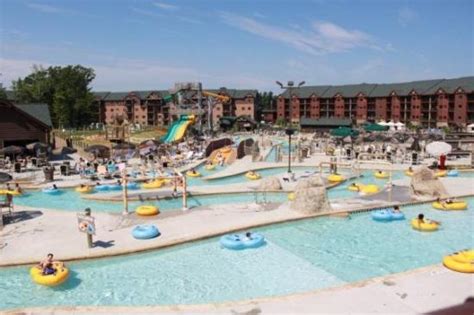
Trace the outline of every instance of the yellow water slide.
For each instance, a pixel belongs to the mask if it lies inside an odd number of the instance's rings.
[[[193,115],[191,115],[186,117],[187,119],[179,125],[174,137],[173,141],[177,141],[181,140],[184,136],[188,127],[195,122],[195,116]]]

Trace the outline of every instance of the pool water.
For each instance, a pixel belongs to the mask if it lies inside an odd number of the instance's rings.
[[[332,218],[319,218],[270,226],[258,229],[268,239],[265,247],[240,251],[227,250],[220,247],[217,238],[141,254],[72,263],[68,264],[73,274],[65,284],[55,288],[42,287],[31,282],[27,267],[0,268],[0,309],[34,306],[65,305],[137,305],[210,303],[289,294],[342,285],[347,283],[440,263],[443,256],[461,249],[474,247],[472,233],[474,222],[474,198],[468,198],[470,205],[467,211],[448,212],[432,210],[429,204],[406,207],[402,209],[409,220],[422,211],[428,217],[442,222],[442,227],[438,232],[425,233],[412,230],[408,220],[386,223],[373,221],[368,213],[353,214],[350,219]]]
[[[31,191],[23,196],[15,198],[15,204],[32,207],[55,209],[69,211],[81,211],[88,207],[95,211],[120,213],[123,209],[123,203],[120,201],[102,201],[85,199],[73,189],[62,189],[60,194],[56,195],[45,194],[40,191]],[[219,204],[240,203],[250,203],[258,201],[276,202],[281,203],[287,201],[287,193],[284,192],[280,193],[268,193],[264,195],[260,193],[217,194],[207,195],[189,196],[187,201],[189,209],[201,206],[207,206]],[[371,171],[364,171],[362,177],[348,182],[327,191],[330,200],[345,198],[352,198],[357,197],[357,193],[351,192],[346,187],[353,182],[360,182],[365,184],[374,183],[378,185],[382,188],[387,182],[387,180],[374,178]],[[162,198],[162,199],[142,202],[136,201],[129,202],[129,207],[130,211],[143,204],[152,204],[158,206],[161,211],[170,211],[182,208],[182,198]],[[258,171],[263,177],[272,176],[286,172],[286,168],[272,168]],[[244,175],[238,175],[215,181],[224,181],[228,184],[231,183],[249,182]],[[313,167],[296,167],[294,170],[296,175],[300,176],[306,171],[314,171]],[[403,172],[398,172],[393,175],[394,179],[403,177]],[[214,180],[205,182],[213,183]]]

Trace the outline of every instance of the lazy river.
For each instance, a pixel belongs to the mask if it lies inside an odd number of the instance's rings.
[[[141,305],[210,303],[282,295],[338,286],[370,278],[440,263],[443,256],[461,249],[474,247],[472,232],[474,221],[474,198],[466,198],[470,205],[468,211],[433,211],[430,204],[403,207],[407,220],[382,223],[373,221],[368,212],[351,215],[350,219],[319,218],[290,223],[273,225],[257,230],[266,237],[267,244],[257,249],[234,251],[221,248],[217,238],[192,243],[142,254],[69,263],[72,274],[69,280],[61,286],[53,288],[43,287],[31,282],[27,266],[0,269],[0,309],[7,309],[32,306],[71,305]],[[424,233],[413,230],[408,221],[421,212],[430,218],[443,222],[438,232]]]

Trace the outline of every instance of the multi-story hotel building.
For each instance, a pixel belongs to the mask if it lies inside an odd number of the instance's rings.
[[[131,123],[138,123],[142,125],[157,126],[164,126],[169,125],[171,121],[177,118],[180,113],[176,106],[173,102],[166,102],[165,98],[169,97],[169,92],[165,90],[151,90],[147,91],[113,92],[94,92],[95,99],[99,106],[99,121],[106,124],[111,124],[117,115],[121,115]],[[213,103],[212,114],[213,121],[216,122],[223,116],[246,116],[254,119],[257,99],[257,90],[242,90],[222,88],[216,90],[207,90],[210,92],[229,97],[231,101],[224,103],[216,99]],[[198,93],[190,92],[185,96],[194,103],[197,103]],[[202,98],[203,109],[207,111],[207,97]]]
[[[304,86],[298,89],[294,88],[290,97],[288,89],[277,98],[276,117],[286,121],[290,121],[290,98],[291,100],[291,120],[298,123],[303,118],[316,120],[320,118],[348,118],[359,124],[369,121],[374,122],[381,120],[408,123],[425,127],[439,127],[450,126],[462,128],[468,124],[474,122],[474,77],[464,77],[453,79],[442,79],[389,84],[369,84],[365,83],[352,85],[328,86]]]

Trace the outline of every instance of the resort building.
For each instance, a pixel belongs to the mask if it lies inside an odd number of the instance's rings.
[[[117,115],[121,115],[127,119],[130,123],[138,123],[142,125],[155,126],[166,126],[179,117],[184,111],[176,106],[169,92],[165,90],[151,90],[147,91],[113,92],[94,92],[95,99],[99,106],[99,122],[109,124],[113,123],[114,119]],[[257,90],[242,90],[222,88],[216,90],[208,90],[208,92],[214,93],[223,96],[229,97],[230,101],[226,103],[215,99],[212,107],[212,118],[215,123],[223,116],[245,116],[254,119],[257,99]],[[198,100],[198,95],[196,91],[185,96],[192,101],[195,105]],[[208,111],[207,97],[202,96],[202,111]],[[187,113],[191,112],[197,108],[187,109]]]
[[[463,129],[469,124],[474,122],[474,77],[464,77],[453,79],[441,79],[388,84],[362,84],[331,86],[304,86],[300,88],[293,88],[291,97],[288,89],[277,98],[276,119],[290,120],[290,97],[291,99],[291,121],[295,123],[301,123],[303,118],[306,125],[316,125],[319,118],[344,118],[349,119],[358,124],[366,122],[389,121],[407,123],[415,126],[430,127],[451,127]],[[267,112],[266,117],[271,117]]]
[[[4,101],[0,101],[0,149],[12,145],[24,145],[35,142],[50,143],[50,133],[52,128],[52,124],[49,111],[47,104],[16,104],[6,100]]]

